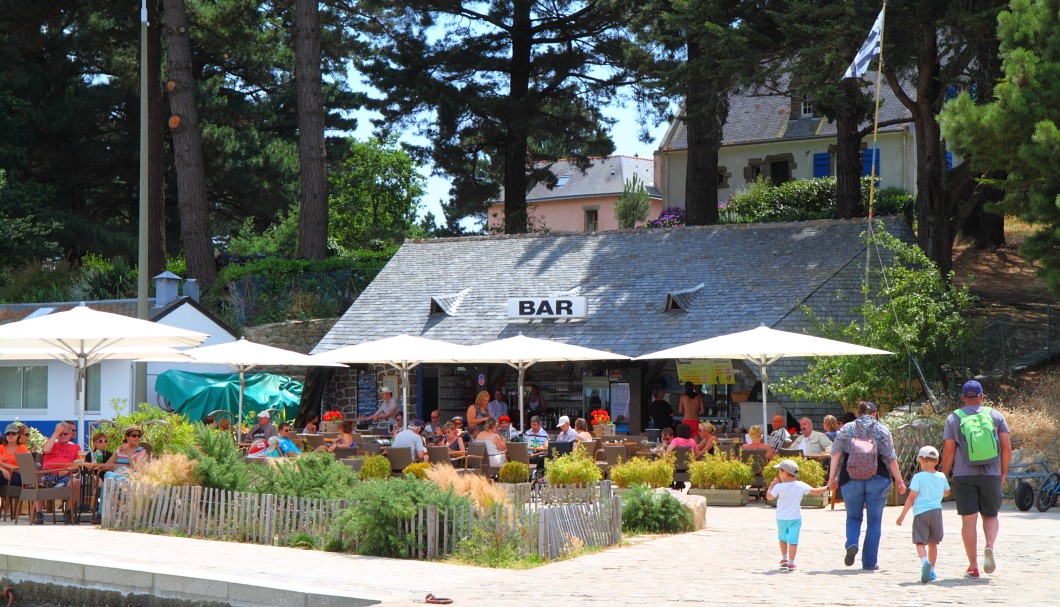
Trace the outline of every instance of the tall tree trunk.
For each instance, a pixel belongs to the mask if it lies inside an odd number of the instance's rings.
[[[183,0],[163,0],[168,48],[167,81],[171,113],[168,125],[172,131],[177,179],[178,204],[181,218],[181,233],[189,276],[198,280],[204,289],[210,288],[216,278],[216,266],[213,251],[207,204],[201,137],[197,112],[192,59]]]
[[[837,140],[836,155],[837,207],[837,219],[848,219],[864,215],[860,180],[862,168],[860,146],[862,139],[856,113],[856,106],[853,102],[842,105],[836,117]],[[844,79],[842,85],[845,93],[852,101],[860,92],[857,79]]]
[[[686,129],[688,142],[685,204],[687,225],[713,225],[719,223],[718,200],[718,162],[723,128],[728,112],[728,100],[726,88],[721,81],[698,80],[689,84],[685,109]],[[702,49],[696,42],[688,41],[688,64],[692,64],[702,61]]]
[[[516,118],[509,121],[505,136],[504,159],[504,191],[505,233],[525,233],[529,230],[526,200],[527,186],[527,161],[528,135],[525,119],[518,119],[523,116],[529,90],[531,59],[531,2],[527,0],[515,0],[513,4],[512,31],[512,50],[510,72],[509,113]]]
[[[166,222],[164,188],[164,138],[165,118],[163,88],[158,76],[162,73],[162,48],[161,37],[162,27],[159,0],[149,0],[147,4],[149,26],[147,41],[146,73],[151,75],[147,88],[149,95],[147,102],[148,112],[148,203],[149,207],[148,220],[149,225],[148,266],[150,276],[154,276],[164,271],[166,262]]]
[[[298,257],[308,259],[323,259],[327,257],[328,207],[326,173],[326,156],[324,132],[324,111],[322,95],[321,60],[321,38],[319,8],[317,0],[296,0],[295,41],[299,141],[300,179],[300,205]]]

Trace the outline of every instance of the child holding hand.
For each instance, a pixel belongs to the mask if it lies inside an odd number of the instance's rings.
[[[778,476],[769,485],[766,495],[767,499],[777,499],[776,515],[779,545],[781,554],[780,570],[784,572],[794,572],[796,568],[795,562],[802,520],[801,507],[802,497],[807,494],[822,495],[828,491],[828,486],[813,487],[797,479],[800,469],[795,461],[787,459],[774,466],[778,471]]]
[[[937,579],[934,569],[937,558],[937,547],[943,538],[943,520],[941,503],[944,496],[949,494],[950,486],[945,475],[936,470],[939,458],[938,450],[932,446],[924,446],[920,450],[917,458],[922,470],[914,475],[909,485],[909,492],[903,509],[896,522],[900,527],[911,508],[914,513],[912,537],[921,561],[921,584]]]

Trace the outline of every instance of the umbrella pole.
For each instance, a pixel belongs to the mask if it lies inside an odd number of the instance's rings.
[[[79,357],[75,377],[77,397],[75,405],[77,409],[77,443],[80,449],[84,451],[85,442],[84,438],[85,428],[85,413],[87,406],[87,374],[86,361],[83,357]]]
[[[407,408],[408,390],[408,365],[404,365],[399,369],[401,370],[402,388],[402,402],[403,422],[404,426],[401,428],[402,430],[406,428],[409,421]]]
[[[768,369],[767,365],[760,365],[760,372],[762,380],[762,396],[763,431],[771,426],[768,423],[767,399],[768,389]]]
[[[237,427],[237,442],[242,442],[242,431],[241,427],[243,415],[244,388],[245,384],[244,369],[239,370],[240,389],[238,403],[238,416],[236,425]]]
[[[525,432],[524,421],[525,412],[524,409],[524,383],[526,367],[521,366],[517,368],[519,372],[518,379],[518,392],[519,414],[519,429],[520,433]]]

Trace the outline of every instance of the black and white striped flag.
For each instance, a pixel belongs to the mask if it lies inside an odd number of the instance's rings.
[[[860,78],[866,73],[870,62],[880,54],[881,50],[882,29],[885,9],[882,8],[867,38],[859,50],[855,58],[846,71],[843,78]]]

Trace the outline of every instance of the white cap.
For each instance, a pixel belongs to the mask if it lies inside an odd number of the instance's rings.
[[[570,420],[568,416],[562,416],[558,419],[557,424],[557,428],[558,426],[562,426],[565,424],[570,424]]]
[[[799,468],[798,464],[794,461],[789,459],[785,459],[780,462],[773,467],[784,471],[794,476],[798,476],[799,472]]]
[[[939,453],[935,447],[929,445],[921,448],[918,455],[919,458],[939,459]]]

